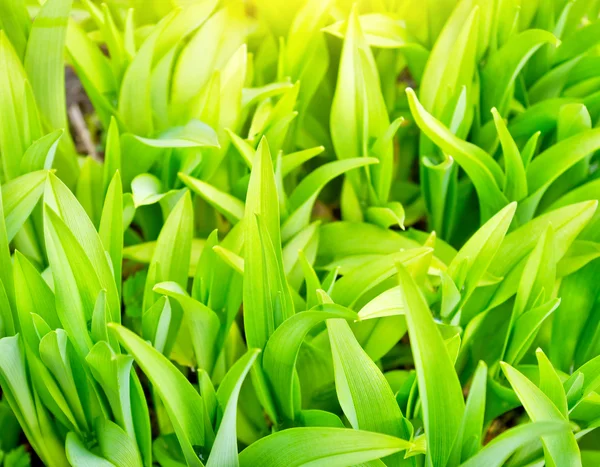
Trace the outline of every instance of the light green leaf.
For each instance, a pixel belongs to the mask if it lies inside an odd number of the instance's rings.
[[[71,8],[71,0],[49,0],[42,7],[33,24],[28,41],[24,64],[41,113],[54,129],[67,128],[67,122],[63,54],[69,13]]]
[[[540,382],[539,387],[554,404],[566,419],[568,416],[568,409],[567,398],[560,378],[556,371],[542,350],[539,347],[536,351],[536,356],[540,374]]]
[[[377,366],[360,346],[347,322],[341,319],[327,320],[327,325],[333,358],[336,390],[339,402],[352,427],[357,430],[366,430],[396,436],[408,440],[412,434],[405,419],[385,378]],[[389,465],[401,465],[401,455],[389,460]]]
[[[296,414],[294,396],[294,378],[296,362],[302,343],[310,330],[318,324],[330,318],[340,318],[352,320],[356,317],[356,313],[344,308],[326,304],[302,313],[297,314],[284,321],[281,326],[277,328],[267,343],[263,359],[263,369],[270,382],[282,416],[289,420],[295,420]]]
[[[507,378],[533,422],[564,422],[565,419],[559,410],[543,392],[521,373],[506,363],[502,362],[502,368]],[[549,459],[557,466],[581,466],[581,461],[579,449],[573,433],[568,430],[562,433],[542,436],[545,451]]]
[[[219,147],[218,137],[215,131],[208,125],[198,120],[190,120],[187,124],[179,127],[173,127],[162,133],[156,138],[152,139],[139,136],[135,136],[136,139],[145,145],[154,148],[183,148],[206,147]]]
[[[92,346],[92,342],[87,330],[87,322],[92,316],[96,299],[101,288],[98,278],[83,248],[77,241],[73,234],[53,210],[46,205],[44,212],[44,233],[48,255],[55,287],[57,313],[63,327],[67,332],[80,355],[85,356]]]
[[[106,341],[100,341],[94,346],[86,357],[86,361],[94,378],[102,388],[107,398],[111,409],[116,421],[126,432],[131,439],[136,439],[136,436],[131,401],[131,376],[133,358],[127,355],[120,355],[115,353]]]
[[[524,164],[517,146],[509,132],[504,121],[496,109],[492,107],[492,112],[494,121],[502,147],[505,167],[505,183],[503,188],[503,192],[510,201],[518,201],[526,197],[528,192],[527,186],[527,182]]]
[[[241,388],[245,378],[250,370],[260,352],[259,349],[250,350],[233,365],[221,383],[217,392],[217,397],[223,410],[223,414],[217,434],[207,463],[207,467],[218,467],[224,465],[235,467],[239,465],[237,447],[236,426],[237,406]]]
[[[427,457],[433,465],[444,465],[457,461],[450,458],[453,445],[458,436],[465,408],[461,385],[439,330],[435,323],[424,298],[411,276],[402,265],[398,264],[398,275],[405,306],[405,314],[416,370],[424,417],[425,433],[427,437]],[[443,425],[439,424],[439,420],[444,420]]]
[[[510,203],[482,226],[467,242],[456,255],[448,267],[448,275],[453,279],[461,293],[463,303],[467,300],[484,276],[498,251],[508,230],[517,207],[517,203]]]
[[[98,418],[96,425],[96,431],[101,451],[104,457],[117,466],[130,467],[142,467],[142,461],[136,445],[123,429],[116,424],[109,420]]]
[[[12,180],[2,185],[2,199],[4,207],[4,218],[7,234],[8,242],[12,241],[13,239],[32,212],[44,191],[44,183],[46,180],[48,172],[42,170],[23,175]]]
[[[377,138],[386,131],[390,124],[380,87],[378,73],[374,58],[361,30],[356,9],[353,9],[349,19],[343,46],[336,90],[331,109],[331,135],[336,154],[339,159],[362,157],[368,156],[368,149],[371,141]],[[371,185],[377,199],[381,202],[387,202],[390,190],[393,160],[393,150],[391,141],[378,157],[381,163],[369,169],[367,178],[361,177],[359,173],[352,173],[349,177],[358,196],[364,198],[365,187],[360,185],[362,180]]]
[[[178,284],[182,287],[186,287],[188,275],[193,232],[193,211],[190,193],[186,191],[169,215],[159,235],[151,260],[144,293],[143,309],[147,310],[158,298],[152,290],[157,282],[172,281]]]
[[[138,364],[153,384],[153,388],[162,400],[179,441],[186,460],[189,466],[201,467],[202,463],[194,452],[194,446],[202,446],[204,442],[203,407],[202,398],[181,372],[165,357],[132,332],[118,324],[110,323],[110,327],[116,334],[120,342],[132,355]]]
[[[600,129],[593,129],[575,135],[559,142],[548,149],[533,159],[527,170],[527,180],[530,193],[534,194],[539,191],[543,191],[564,172],[588,155],[594,152],[600,148]]]
[[[557,298],[542,304],[530,310],[518,317],[514,323],[505,355],[505,361],[512,363],[517,363],[522,359],[545,320],[549,317],[560,304],[560,299]]]
[[[285,177],[306,162],[321,154],[325,149],[322,145],[314,148],[307,149],[284,155],[282,158],[282,177]]]
[[[308,225],[313,206],[319,194],[326,184],[338,176],[348,171],[365,166],[378,163],[378,159],[367,157],[354,158],[336,161],[328,163],[314,170],[301,181],[291,194],[288,200],[289,210],[292,214],[284,222],[281,230],[282,240],[286,241],[299,232],[300,230]]]
[[[508,201],[499,188],[504,185],[505,178],[498,163],[485,151],[471,143],[462,140],[453,134],[438,120],[428,113],[418,100],[413,90],[407,87],[407,93],[412,114],[419,128],[444,152],[452,156],[465,171],[473,183],[479,197],[481,205],[481,217],[484,222],[506,205]]]
[[[418,247],[385,256],[378,257],[363,264],[359,267],[353,269],[336,282],[333,290],[332,297],[335,302],[345,306],[354,306],[364,294],[381,284],[386,280],[394,276],[396,272],[396,263],[402,263],[409,267],[418,268],[431,258],[433,249],[425,247]]]
[[[174,282],[162,282],[155,285],[153,291],[172,298],[182,307],[184,319],[182,323],[185,323],[189,329],[191,341],[199,368],[206,370],[209,374],[211,373],[219,350],[216,344],[219,342],[220,320],[216,313],[205,305],[189,296],[185,290],[178,284]]]
[[[231,223],[236,223],[244,217],[245,206],[243,202],[228,193],[224,192],[209,184],[201,180],[189,176],[183,173],[179,173],[179,178],[194,192],[199,195],[208,203],[225,216]]]
[[[116,173],[121,170],[121,150],[119,130],[117,120],[113,117],[111,117],[110,125],[107,132],[105,153],[104,158],[103,186],[105,195]]]
[[[65,184],[60,181],[57,177],[49,173],[44,191],[44,204],[57,214],[59,219],[75,238],[80,245],[92,266],[94,271],[98,278],[101,288],[106,290],[109,307],[113,321],[120,322],[120,302],[114,277],[111,267],[100,237],[85,211]],[[91,287],[86,281],[85,273],[83,277],[76,278],[87,287]],[[99,290],[94,290],[91,300],[95,301]]]
[[[34,142],[27,150],[24,154],[21,160],[21,173],[24,174],[38,170],[50,170],[52,167],[56,151],[60,140],[64,133],[64,130],[59,129],[42,137]]]
[[[171,20],[172,16],[164,19],[154,27],[150,35],[146,39],[124,74],[119,93],[118,113],[128,130],[137,135],[148,137],[152,136],[154,129],[151,102],[151,83],[150,76],[156,41],[164,28]]]
[[[39,347],[39,338],[35,330],[33,319],[31,314],[34,313],[42,317],[47,324],[53,329],[60,327],[61,325],[57,315],[55,303],[55,298],[53,293],[40,274],[27,258],[18,251],[15,250],[13,272],[14,270],[14,282],[17,307],[22,336],[24,340],[37,355]]]
[[[489,111],[494,107],[498,108],[503,114],[506,107],[510,88],[513,84],[517,76],[531,56],[544,44],[551,44],[558,45],[558,40],[552,33],[539,29],[532,29],[512,35],[500,49],[490,56],[481,73],[482,103],[481,111],[484,121],[489,120]]]
[[[544,421],[520,425],[514,428],[509,429],[495,438],[477,454],[461,465],[461,467],[477,467],[485,465],[487,467],[501,467],[512,454],[521,447],[526,446],[544,436],[557,435],[561,432],[568,429],[566,423]]]
[[[122,278],[121,277],[123,249],[123,195],[120,175],[117,170],[108,188],[104,203],[99,229],[99,234],[104,247],[110,256],[112,269],[114,276],[117,289],[120,296]]]
[[[418,45],[406,30],[402,22],[389,15],[378,13],[368,13],[358,17],[361,28],[368,44],[373,47],[391,48],[418,47]],[[339,21],[323,29],[325,31],[335,36],[343,38],[346,21]]]
[[[71,432],[66,437],[65,449],[67,457],[71,465],[75,465],[83,467],[115,467],[114,464],[88,450],[80,439],[75,433]]]
[[[472,317],[489,307],[499,305],[516,293],[523,269],[528,255],[534,248],[549,223],[553,225],[555,233],[555,258],[560,259],[567,250],[569,246],[593,216],[597,206],[597,201],[587,201],[563,207],[540,216],[508,234],[504,239],[488,270],[494,277],[503,277],[504,279],[501,283],[477,289],[472,297],[463,308],[462,318],[467,322]]]
[[[277,327],[294,312],[289,287],[284,274],[280,235],[278,206],[276,186],[271,157],[266,140],[262,139],[254,159],[247,195],[244,220],[244,250],[245,278],[243,285],[245,329],[249,347],[263,349],[268,339]]]
[[[25,3],[15,0],[8,0],[0,3],[0,15],[2,28],[10,41],[13,45],[20,59],[24,57],[27,41],[31,27],[31,21]]]
[[[480,361],[470,386],[469,394],[466,403],[458,439],[461,441],[461,453],[460,457],[463,462],[478,453],[482,446],[482,440],[484,432],[484,419],[486,404],[487,378],[488,373],[486,364],[482,361]]]
[[[370,301],[360,309],[358,316],[360,320],[364,320],[389,316],[402,315],[405,313],[402,293],[400,285],[386,290]]]
[[[350,464],[357,464],[388,456],[408,448],[412,443],[395,437],[367,431],[354,430],[343,428],[293,428],[274,433],[254,443],[239,454],[240,467],[299,467],[305,465],[310,465],[316,467],[344,467]]]

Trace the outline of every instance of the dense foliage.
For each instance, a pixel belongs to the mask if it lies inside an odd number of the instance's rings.
[[[39,462],[51,467],[303,466],[600,466],[600,360],[600,26],[600,0],[285,0],[44,0],[0,0],[0,465],[14,467]],[[73,101],[73,82],[84,90]],[[65,67],[78,78],[65,83]]]

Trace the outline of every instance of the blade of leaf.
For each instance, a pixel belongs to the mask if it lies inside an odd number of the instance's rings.
[[[458,436],[465,408],[461,385],[441,335],[434,321],[423,295],[408,272],[402,265],[398,264],[398,275],[405,306],[405,313],[417,374],[418,384],[424,416],[425,431],[427,438],[427,457],[433,465],[444,465],[448,462],[454,462],[450,458],[452,447]],[[439,425],[438,421],[443,419],[445,424]]]
[[[161,398],[172,423],[189,466],[201,467],[202,463],[194,451],[194,446],[202,446],[204,442],[203,419],[203,405],[202,398],[181,372],[165,357],[132,332],[122,326],[112,323],[108,326],[115,332],[120,342],[132,355],[138,364],[153,384],[154,389]]]
[[[241,467],[299,467],[303,465],[327,465],[333,467],[345,467],[350,464],[354,465],[387,456],[408,448],[412,443],[390,436],[372,432],[339,428],[311,428],[293,428],[277,432],[261,439],[242,451],[239,459]]]

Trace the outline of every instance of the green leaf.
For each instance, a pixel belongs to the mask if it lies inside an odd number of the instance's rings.
[[[600,129],[592,129],[570,137],[557,143],[533,159],[527,170],[527,180],[530,193],[534,194],[539,191],[543,192],[550,184],[571,167],[588,155],[594,152],[600,148]]]
[[[108,303],[112,321],[120,322],[120,302],[114,277],[108,258],[99,235],[85,211],[65,184],[60,181],[57,177],[49,173],[44,191],[44,204],[57,214],[57,218],[63,222],[59,223],[62,230],[62,223],[68,229],[80,245],[92,266],[93,270],[97,276],[101,288],[106,290]],[[76,278],[87,287],[92,288],[84,279],[86,272],[83,277]],[[99,290],[94,290],[91,296],[91,301],[95,301]]]
[[[165,353],[165,349],[167,345],[168,336],[171,325],[172,314],[170,302],[166,296],[157,301],[142,315],[142,336],[151,343],[153,347],[162,353]]]
[[[80,391],[80,387],[75,380],[76,372],[73,366],[79,364],[76,359],[72,358],[72,354],[70,349],[66,332],[62,328],[48,333],[40,340],[39,349],[40,356],[42,361],[54,377],[62,391],[68,404],[74,414],[80,429],[84,431],[89,431],[87,415],[89,414],[89,408],[84,409],[83,403],[85,399]]]
[[[481,205],[481,217],[484,222],[506,205],[508,201],[499,188],[504,185],[505,178],[498,163],[485,151],[471,143],[462,140],[453,134],[438,120],[428,113],[418,100],[413,90],[407,87],[407,93],[411,112],[419,128],[444,152],[452,156],[465,171],[475,186]]]
[[[403,415],[385,378],[376,365],[361,347],[348,324],[345,320],[337,319],[327,320],[327,325],[333,358],[336,390],[339,402],[345,415],[354,429],[366,430],[396,436],[408,440],[412,434],[409,429]],[[400,456],[389,460],[390,465],[398,465],[402,462]]]
[[[132,389],[131,382],[131,374],[133,362],[133,358],[129,356],[116,354],[105,341],[100,341],[94,346],[86,357],[86,361],[94,378],[103,389],[111,409],[116,421],[125,431],[131,439],[136,439],[134,420],[132,411],[131,394]]]
[[[189,296],[186,291],[179,286],[179,284],[172,282],[162,282],[154,286],[154,291],[172,298],[180,305],[183,310],[184,324],[188,327],[192,344],[196,358],[198,367],[205,370],[210,374],[212,371],[219,350],[216,345],[219,341],[220,320],[216,313],[205,305]]]
[[[130,467],[142,467],[142,461],[136,445],[126,432],[116,424],[108,420],[98,418],[96,425],[96,431],[101,451],[104,457],[117,466]]]
[[[42,7],[33,24],[28,41],[24,64],[34,92],[36,100],[42,114],[51,126],[56,129],[67,128],[67,122],[63,54],[69,13],[71,8],[71,0],[49,0]]]
[[[568,409],[567,398],[560,378],[556,371],[542,350],[539,347],[536,351],[536,356],[538,363],[540,375],[540,382],[539,387],[554,404],[559,410],[565,419],[568,417]]]
[[[400,285],[386,290],[374,298],[361,308],[358,314],[359,320],[364,320],[389,316],[404,315],[405,312],[401,289]]]
[[[549,223],[553,225],[555,233],[555,258],[561,258],[567,250],[570,245],[590,220],[596,209],[597,201],[587,201],[563,207],[540,216],[508,234],[504,239],[488,270],[494,277],[505,277],[501,283],[477,289],[473,296],[464,306],[461,318],[467,322],[474,316],[484,310],[502,303],[516,293],[523,269],[528,255],[534,248]]]
[[[528,445],[536,441],[541,437],[555,435],[567,429],[566,423],[543,421],[520,425],[514,428],[509,429],[495,438],[478,453],[460,466],[463,467],[478,467],[484,465],[487,467],[501,467],[511,455],[520,448]]]
[[[181,51],[174,68],[172,80],[171,111],[177,119],[190,117],[197,104],[200,92],[209,80],[214,69],[221,65],[235,53],[245,40],[247,32],[247,20],[237,5],[229,4],[217,11],[209,18],[194,33]]]
[[[526,174],[524,164],[516,144],[509,132],[504,121],[496,109],[492,107],[492,112],[497,131],[501,142],[505,166],[505,183],[503,191],[507,198],[512,201],[518,201],[526,197],[528,192]]]
[[[44,191],[44,183],[46,180],[48,171],[36,171],[18,177],[9,182],[2,185],[2,196],[4,208],[4,218],[7,234],[8,242],[12,241],[25,222],[32,212]]]
[[[54,294],[43,278],[30,261],[23,255],[19,251],[15,251],[13,267],[16,301],[22,335],[24,340],[31,348],[36,353],[38,353],[39,345],[39,338],[35,330],[32,313],[39,315],[53,330],[61,326],[57,315]]]
[[[331,107],[331,136],[338,159],[362,157],[368,156],[368,149],[372,140],[376,139],[387,130],[390,124],[380,87],[378,73],[374,58],[361,30],[356,9],[353,9],[349,19],[343,46],[336,90]],[[390,141],[385,150],[377,155],[380,163],[369,170],[367,180],[379,201],[384,202],[388,200],[391,183],[391,173],[393,162],[393,149]],[[364,198],[365,186],[360,187],[361,179],[358,173],[352,173],[349,177],[358,196]]]
[[[486,404],[487,376],[487,367],[483,361],[480,361],[472,381],[464,412],[458,439],[461,439],[461,453],[460,457],[463,462],[476,454],[481,450],[484,431],[484,419]]]
[[[289,241],[284,247],[282,252],[285,272],[290,286],[296,290],[300,288],[304,277],[302,260],[304,260],[310,264],[313,264],[315,260],[319,241],[319,229],[320,221],[315,221],[302,230]]]
[[[66,38],[68,19],[72,2],[71,0],[48,0],[41,8],[33,23],[27,44],[24,65],[43,121],[49,125],[51,129],[68,129],[66,102],[64,63],[63,57]],[[77,163],[75,151],[69,133],[63,138],[56,165],[59,174],[70,186],[74,182],[79,170]]]
[[[60,140],[64,133],[64,130],[59,129],[42,137],[34,142],[25,152],[21,161],[21,173],[24,174],[38,170],[50,170],[53,164],[56,151]]]
[[[4,391],[4,395],[8,401],[30,443],[45,464],[60,467],[65,467],[69,465],[65,456],[61,441],[53,426],[49,422],[49,416],[44,406],[40,404],[29,384],[23,350],[23,345],[18,335],[0,339],[0,350],[3,356],[0,360],[0,383]]]
[[[559,410],[543,392],[521,373],[508,364],[501,362],[502,368],[507,378],[533,422],[565,422],[565,419]],[[568,430],[562,433],[542,436],[545,453],[548,457],[555,465],[566,466],[581,466],[581,461],[579,449],[573,433]]]
[[[445,344],[422,294],[405,268],[398,264],[398,275],[405,306],[405,313],[415,364],[424,417],[425,433],[427,437],[427,457],[432,465],[445,465],[456,461],[450,458],[453,444],[457,440],[465,408],[461,385]],[[444,420],[443,425],[438,422]]]
[[[236,426],[237,406],[241,388],[245,378],[250,370],[260,352],[259,349],[250,350],[233,365],[221,383],[217,392],[217,397],[223,410],[223,414],[217,434],[207,463],[207,467],[226,465],[234,467],[239,465],[237,447]]]
[[[362,267],[354,268],[335,283],[332,295],[333,300],[338,303],[345,306],[354,306],[364,294],[381,284],[386,280],[394,276],[396,272],[396,263],[402,263],[409,267],[413,266],[417,268],[431,259],[433,249],[425,247],[420,247],[385,256],[378,257],[365,263]]]
[[[453,95],[457,94],[463,86],[471,86],[475,69],[477,46],[481,39],[478,35],[479,30],[480,12],[479,8],[474,7],[473,2],[464,1],[459,3],[446,23],[431,52],[424,69],[420,92],[420,96],[425,107],[434,115],[439,117],[447,106]],[[445,83],[443,88],[437,85],[441,82]]]
[[[490,56],[481,73],[482,105],[481,113],[484,121],[489,120],[489,111],[494,107],[498,108],[503,113],[508,103],[509,91],[517,76],[531,56],[544,44],[551,44],[558,45],[559,42],[554,35],[549,32],[539,29],[531,29],[512,35],[500,49]]]
[[[116,173],[121,170],[121,149],[119,131],[117,120],[113,117],[111,117],[110,125],[107,132],[106,145],[104,158],[103,189],[105,195]]]
[[[570,36],[563,41],[557,49],[554,58],[554,63],[559,63],[576,57],[588,50],[598,43],[598,34],[600,30],[600,24],[598,21],[594,21],[577,30]]]
[[[77,241],[74,235],[53,210],[46,206],[44,213],[44,228],[47,250],[55,286],[56,302],[57,313],[62,325],[70,337],[80,355],[85,356],[93,344],[87,331],[87,322],[92,316],[96,299],[101,288],[98,278],[83,248]]]
[[[271,157],[266,140],[262,139],[254,159],[247,195],[244,220],[244,249],[245,279],[243,284],[244,308],[245,318],[244,322],[247,340],[250,347],[263,349],[268,339],[277,327],[294,312],[289,287],[284,274],[280,235],[278,206],[276,186]]]
[[[398,226],[404,230],[405,212],[401,203],[397,202],[389,202],[384,206],[370,207],[368,208],[365,216],[368,221],[385,228],[393,226]]]
[[[27,42],[31,27],[31,21],[25,4],[17,0],[8,0],[0,3],[0,15],[2,28],[21,60],[24,55]]]
[[[245,206],[243,202],[227,193],[222,191],[211,185],[201,180],[194,178],[180,172],[178,176],[189,188],[204,199],[208,203],[225,216],[230,222],[235,224],[244,217]]]
[[[517,208],[517,204],[513,202],[504,208],[482,226],[465,244],[456,255],[448,267],[448,274],[461,292],[462,303],[466,302],[485,274],[501,246]]]
[[[553,290],[556,277],[555,236],[554,230],[551,223],[541,236],[537,244],[528,258],[520,281],[514,306],[516,318],[523,313],[537,304],[543,303],[550,299]]]
[[[378,163],[378,159],[367,157],[348,159],[327,163],[313,171],[301,181],[291,194],[288,200],[289,210],[292,214],[284,222],[281,230],[282,240],[286,241],[296,234],[309,223],[313,206],[319,194],[326,184],[338,176],[350,170],[369,165]]]
[[[110,256],[112,269],[117,287],[117,291],[120,296],[122,277],[121,272],[122,268],[123,244],[123,197],[121,181],[119,172],[117,170],[110,184],[104,201],[104,205],[100,222],[99,234],[104,247]]]
[[[170,420],[173,426],[188,465],[199,467],[203,465],[194,451],[194,446],[200,446],[204,445],[203,405],[202,398],[181,372],[165,357],[132,332],[118,324],[110,323],[110,327],[116,334],[120,342],[132,355],[138,364],[153,384],[153,388],[160,397],[165,407]]]
[[[254,443],[239,454],[240,467],[298,467],[304,465],[342,467],[351,464],[358,464],[390,455],[408,448],[412,443],[390,436],[372,432],[339,428],[293,428],[274,433]]]
[[[177,203],[167,218],[158,238],[152,257],[146,282],[144,294],[143,309],[147,310],[158,298],[152,290],[157,282],[171,281],[177,283],[182,287],[186,287],[188,275],[193,232],[193,209],[190,195],[187,191]]]
[[[368,44],[373,47],[391,48],[416,47],[413,39],[402,24],[389,15],[378,13],[368,13],[358,17],[361,28]],[[339,21],[323,29],[325,31],[338,37],[343,38],[345,21]]]
[[[93,40],[89,37],[87,32],[72,18],[67,26],[66,49],[69,62],[75,70],[104,128],[109,128],[112,119],[118,120],[113,102],[118,93],[117,83],[112,71],[109,60]]]
[[[560,299],[554,299],[540,305],[530,310],[523,314],[515,320],[505,355],[506,362],[518,363],[524,356],[545,320],[549,317],[560,304]]]
[[[184,148],[207,147],[220,147],[217,135],[213,129],[208,125],[198,120],[191,119],[187,124],[177,127],[173,127],[162,133],[155,139],[138,136],[134,136],[137,140],[147,146],[154,148]]]
[[[296,169],[302,166],[306,162],[321,154],[325,149],[322,145],[314,148],[307,149],[284,155],[282,158],[282,177],[285,177]]]
[[[75,465],[85,467],[115,467],[114,464],[88,450],[80,439],[75,433],[72,432],[67,434],[65,445],[65,449],[67,457],[71,465]]]
[[[421,246],[418,242],[392,231],[372,224],[347,222],[324,223],[320,228],[320,236],[318,257],[330,259],[340,257],[369,254],[385,254],[394,253],[401,249],[415,248]]]
[[[156,41],[166,25],[172,18],[172,16],[164,19],[156,25],[141,47],[124,74],[119,94],[118,109],[119,116],[126,125],[127,129],[137,135],[151,137],[154,131],[151,103],[151,83],[150,76]]]
[[[277,328],[267,343],[263,359],[263,369],[270,382],[282,416],[289,420],[294,420],[296,416],[296,405],[294,399],[294,378],[296,362],[302,343],[310,330],[320,323],[331,318],[340,318],[352,320],[356,317],[356,313],[341,307],[337,308],[333,305],[322,305],[315,309],[297,314],[284,321],[281,326]]]

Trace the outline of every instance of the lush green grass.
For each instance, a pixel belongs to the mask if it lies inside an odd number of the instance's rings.
[[[14,467],[41,461],[49,467],[304,466],[600,466],[600,321],[600,127],[600,2],[596,0],[389,0],[356,2],[327,0],[109,0],[107,4],[66,0],[0,0],[0,465]],[[65,64],[73,69],[94,109],[91,113],[66,100]]]

